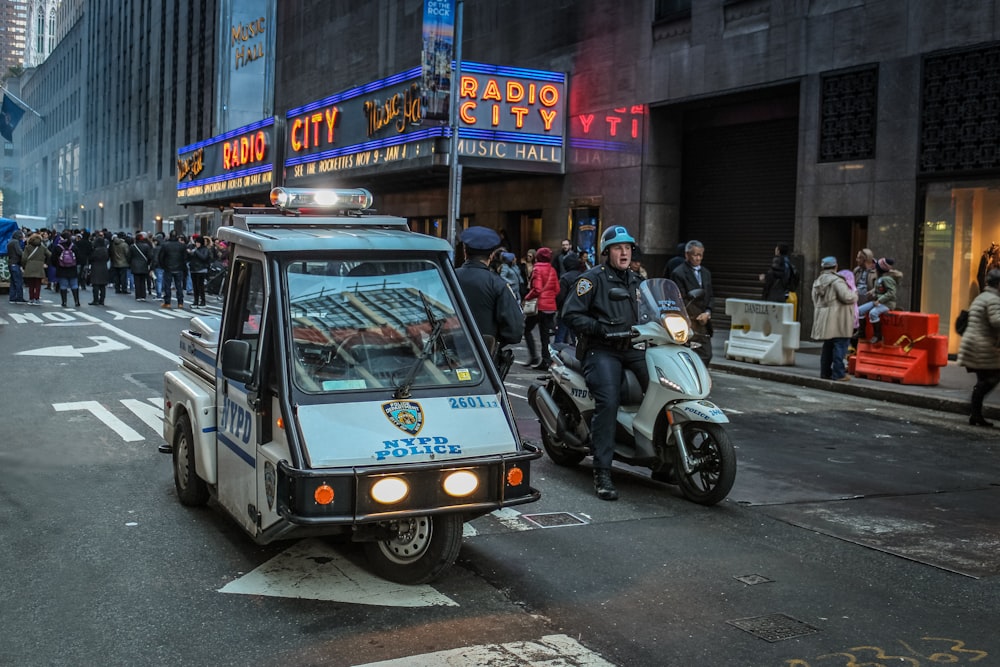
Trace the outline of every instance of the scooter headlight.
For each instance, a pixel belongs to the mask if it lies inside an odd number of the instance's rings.
[[[663,315],[661,322],[663,327],[671,336],[676,343],[681,344],[685,344],[688,340],[690,336],[690,329],[688,321],[684,317],[674,314]]]

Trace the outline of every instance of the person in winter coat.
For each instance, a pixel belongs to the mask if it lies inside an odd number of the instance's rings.
[[[29,302],[24,298],[23,289],[24,285],[23,274],[21,264],[21,259],[23,252],[22,244],[23,234],[20,230],[15,230],[7,245],[7,255],[10,274],[9,300],[12,304]]]
[[[140,232],[135,235],[134,243],[129,246],[126,253],[129,269],[132,274],[136,301],[146,302],[148,278],[152,269],[153,247],[147,240],[144,233]]]
[[[183,308],[185,285],[185,278],[187,254],[186,248],[175,231],[171,231],[167,240],[161,243],[157,255],[157,262],[164,272],[163,295],[164,302],[160,308],[171,309],[171,288],[173,287],[176,292],[178,308]]]
[[[109,253],[106,239],[96,234],[92,242],[93,246],[89,261],[90,273],[90,281],[92,293],[92,300],[88,305],[105,305],[106,287],[110,280]]]
[[[78,277],[80,289],[86,290],[89,282],[87,274],[87,268],[89,265],[89,260],[93,247],[91,236],[90,232],[84,231],[77,240],[75,245],[78,258]]]
[[[559,292],[556,298],[557,308],[555,343],[566,343],[575,344],[575,335],[568,325],[561,317],[561,312],[567,296],[573,288],[576,281],[582,273],[579,256],[571,252],[563,261],[564,271],[559,280]]]
[[[21,265],[25,284],[28,288],[29,296],[29,305],[40,306],[40,296],[42,281],[46,277],[51,255],[51,251],[46,247],[40,234],[34,233],[29,237],[21,257]]]
[[[503,251],[500,255],[501,262],[498,273],[511,287],[513,293],[519,297],[522,293],[521,276],[519,269],[515,266],[516,256],[512,253]]]
[[[882,258],[878,260],[875,266],[877,277],[872,291],[868,293],[868,302],[859,306],[859,316],[863,323],[865,316],[872,323],[873,335],[869,342],[873,345],[882,341],[882,330],[880,317],[883,313],[896,309],[896,303],[898,282],[902,277],[902,273],[893,268],[894,260],[890,258]]]
[[[966,367],[967,371],[976,374],[977,381],[973,388],[971,398],[971,414],[968,422],[972,425],[990,427],[992,423],[983,418],[983,403],[986,395],[1000,383],[1000,319],[1000,269],[993,269],[986,273],[986,287],[973,301],[969,308],[968,324],[961,341],[958,356],[959,365]]]
[[[537,315],[527,316],[525,323],[525,341],[532,360],[538,360],[530,367],[536,370],[547,370],[550,364],[548,348],[550,338],[554,332],[555,318],[557,308],[556,299],[559,292],[559,281],[557,273],[551,264],[553,251],[545,246],[536,251],[536,259],[532,274],[530,289],[525,297],[525,301],[538,299]],[[536,356],[534,341],[532,330],[538,325],[540,342],[540,354]]]
[[[845,381],[851,379],[847,376],[844,362],[850,337],[854,329],[854,305],[857,301],[857,293],[850,288],[845,278],[837,273],[837,259],[829,255],[821,260],[821,272],[814,282],[812,288],[812,299],[815,307],[812,334],[812,339],[823,341],[820,362],[820,377],[837,381]]]
[[[208,245],[204,236],[197,236],[194,240],[194,247],[188,251],[188,266],[192,281],[193,299],[192,307],[202,307],[206,306],[205,295],[205,285],[209,268],[215,259],[214,252]]]
[[[124,232],[120,232],[112,239],[109,249],[112,282],[114,283],[116,294],[128,294],[128,282],[127,275],[129,266],[128,253],[128,244]]]

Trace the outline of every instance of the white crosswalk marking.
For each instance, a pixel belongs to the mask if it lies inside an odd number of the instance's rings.
[[[162,398],[149,398],[146,403],[135,399],[122,399],[121,403],[151,428],[158,433],[162,433]]]
[[[354,667],[438,667],[445,665],[452,667],[479,667],[485,665],[492,667],[551,667],[555,665],[571,665],[579,667],[615,667],[611,663],[587,649],[570,637],[561,635],[547,635],[535,641],[524,641],[466,647],[391,660],[362,664]]]
[[[114,431],[127,442],[135,442],[145,440],[145,437],[134,430],[96,401],[80,401],[82,402],[59,403],[53,405],[54,410],[62,412],[80,410],[89,412]]]

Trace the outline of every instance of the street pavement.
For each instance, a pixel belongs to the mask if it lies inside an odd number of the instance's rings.
[[[754,377],[847,394],[921,408],[938,410],[968,415],[971,391],[975,381],[975,375],[968,372],[954,360],[949,360],[948,365],[941,369],[939,384],[931,386],[909,385],[851,377],[849,381],[832,381],[819,378],[819,362],[821,343],[809,341],[801,341],[792,366],[773,366],[727,359],[724,351],[726,337],[718,335],[713,338],[713,358],[710,364],[712,370]],[[1000,389],[987,395],[984,405],[984,415],[988,418],[1000,419]]]

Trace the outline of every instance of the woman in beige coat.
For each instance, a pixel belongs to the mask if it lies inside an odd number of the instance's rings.
[[[22,253],[21,262],[25,284],[28,288],[29,294],[29,305],[40,306],[40,294],[42,281],[45,276],[51,254],[50,250],[42,243],[42,238],[38,233],[34,233],[28,239]]]
[[[857,292],[850,287],[844,277],[837,273],[837,259],[829,255],[821,260],[821,272],[814,282],[812,288],[812,298],[815,310],[812,331],[812,339],[823,341],[820,360],[820,370],[821,378],[839,381],[845,381],[851,379],[846,374],[845,361],[849,341],[854,329],[855,314],[853,305],[857,302]]]
[[[1000,270],[994,268],[986,274],[986,289],[975,298],[969,308],[968,325],[962,337],[958,355],[958,363],[976,374],[977,381],[972,391],[970,425],[991,427],[992,423],[985,420],[982,413],[984,397],[1000,383],[1000,311]]]

